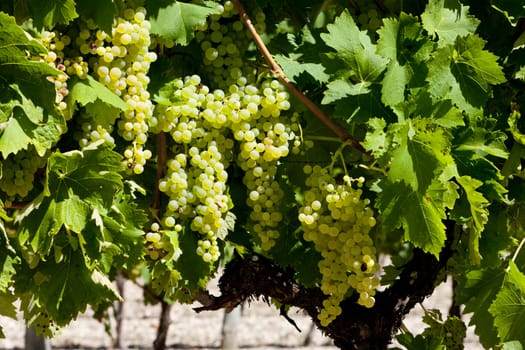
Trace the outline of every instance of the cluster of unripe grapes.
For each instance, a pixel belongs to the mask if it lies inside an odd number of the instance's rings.
[[[294,121],[297,116],[281,117],[281,112],[289,108],[288,94],[277,80],[270,79],[262,83],[259,89],[254,85],[231,85],[228,91],[217,89],[212,91],[202,83],[199,76],[193,75],[173,82],[173,94],[170,99],[178,102],[167,105],[158,104],[150,123],[152,132],[163,132],[170,136],[170,156],[167,162],[165,174],[159,183],[159,189],[168,196],[167,206],[160,223],[165,230],[181,231],[185,222],[190,222],[189,229],[199,234],[197,253],[207,262],[215,262],[219,257],[218,241],[225,238],[228,228],[226,216],[231,207],[227,185],[228,175],[227,170],[234,160],[245,173],[243,181],[247,188],[248,194],[247,204],[253,209],[249,226],[259,238],[263,249],[270,249],[278,235],[277,227],[283,216],[278,209],[283,193],[275,178],[278,160],[289,154],[288,145],[296,136],[289,123]],[[234,146],[239,154],[234,158]]]
[[[39,169],[44,167],[46,162],[45,158],[39,156],[33,147],[30,147],[26,150],[22,150],[15,154],[10,154],[7,158],[2,160],[2,175],[0,179],[0,190],[6,193],[6,194],[11,200],[22,199],[27,196],[34,186],[35,180],[35,174]]]
[[[360,178],[354,179],[345,174],[339,183],[335,181],[329,167],[314,166],[306,165],[304,170],[308,177],[306,181],[307,188],[304,192],[303,204],[299,211],[298,219],[301,223],[304,240],[313,242],[316,250],[323,256],[318,265],[322,276],[321,289],[327,296],[323,303],[323,308],[318,317],[322,325],[326,326],[342,312],[340,305],[349,291],[354,290],[359,294],[358,303],[369,308],[375,304],[374,295],[380,279],[375,275],[379,268],[376,258],[376,251],[369,233],[376,223],[372,210],[369,206],[369,200],[361,198],[364,179]]]

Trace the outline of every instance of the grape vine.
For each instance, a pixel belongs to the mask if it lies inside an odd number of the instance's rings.
[[[20,0],[0,4],[0,87],[0,243],[0,297],[7,300],[0,313],[9,316],[21,312],[27,324],[46,336],[54,336],[89,305],[103,315],[120,296],[112,283],[116,272],[143,286],[155,299],[171,303],[201,301],[203,310],[232,307],[251,297],[274,298],[284,313],[289,304],[303,308],[340,348],[370,349],[385,348],[395,335],[406,350],[431,346],[461,350],[467,326],[458,315],[445,318],[437,311],[427,311],[423,319],[430,327],[417,337],[402,327],[402,318],[449,274],[456,282],[456,303],[472,314],[471,323],[485,348],[505,348],[524,341],[520,319],[524,313],[524,180],[525,140],[521,108],[524,104],[523,9],[498,1],[323,1],[162,1],[139,0],[43,2]],[[207,281],[222,271],[220,297],[207,294]],[[392,264],[380,266],[381,256],[391,256]]]

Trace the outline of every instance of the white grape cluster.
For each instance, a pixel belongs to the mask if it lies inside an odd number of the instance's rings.
[[[89,28],[82,29],[79,34],[80,51],[98,56],[93,65],[93,69],[98,80],[117,95],[123,98],[129,107],[120,117],[117,123],[119,133],[122,138],[131,143],[124,152],[126,166],[136,174],[142,174],[146,161],[152,156],[151,151],[145,148],[148,137],[148,121],[151,117],[153,112],[153,105],[147,88],[150,80],[148,76],[150,65],[157,57],[155,53],[149,51],[150,41],[150,23],[146,19],[146,13],[144,8],[130,9],[123,10],[122,17],[117,17],[114,22],[111,33]],[[87,143],[102,139],[110,142],[114,142],[111,136],[113,122],[102,125],[93,119],[90,125],[88,117],[84,122],[82,127],[88,134]]]
[[[31,147],[26,150],[22,150],[14,154],[10,154],[7,158],[2,160],[2,175],[0,178],[0,190],[6,193],[9,198],[14,199],[22,199],[28,195],[33,188],[35,182],[34,180],[35,174],[39,168],[45,167],[46,162],[46,158],[37,155],[35,148]]]
[[[238,15],[238,13],[231,1],[225,1],[223,5],[221,14],[215,14],[210,16],[208,21],[201,24],[198,28],[196,35],[196,39],[200,46],[203,53],[203,69],[212,85],[219,88],[226,89],[231,85],[237,85],[242,86],[255,81],[257,70],[255,65],[247,64],[243,59],[251,41],[250,37]],[[260,34],[265,32],[265,14],[259,10],[254,14],[254,26]]]
[[[274,246],[279,234],[278,228],[283,218],[280,206],[283,196],[283,192],[276,176],[279,160],[290,153],[290,143],[293,143],[293,151],[298,152],[301,142],[298,133],[297,114],[281,113],[290,109],[289,94],[278,80],[268,78],[261,83],[256,82],[257,70],[256,63],[250,64],[244,60],[251,40],[232,2],[227,0],[224,4],[224,11],[219,15],[212,15],[208,22],[202,24],[195,37],[203,52],[204,69],[208,78],[214,85],[228,90],[228,112],[224,113],[230,121],[234,139],[239,143],[239,153],[237,162],[245,173],[243,180],[248,192],[247,204],[252,209],[248,223],[248,230],[258,237],[262,250],[269,250]],[[254,26],[259,34],[265,33],[265,13],[256,9],[254,15]]]
[[[62,72],[53,77],[48,77],[48,80],[54,84],[56,93],[55,102],[58,109],[63,113],[67,120],[70,119],[67,103],[64,99],[69,93],[67,82],[70,76],[77,76],[81,79],[86,79],[88,72],[88,63],[83,60],[82,56],[69,52],[66,53],[66,49],[71,45],[71,40],[69,36],[58,31],[43,31],[39,40],[48,51],[42,58],[47,63],[51,66]]]
[[[342,183],[336,183],[328,168],[323,168],[317,165],[313,167],[306,165],[304,171],[309,175],[306,181],[307,189],[304,193],[303,205],[300,209],[298,218],[302,226],[304,240],[313,242],[316,250],[323,256],[318,265],[322,276],[321,289],[327,296],[323,303],[323,308],[318,316],[322,325],[326,326],[342,312],[340,304],[351,290],[355,290],[359,295],[358,303],[369,308],[373,306],[376,288],[379,284],[379,279],[376,275],[379,268],[376,258],[376,251],[369,233],[376,222],[368,199],[361,199],[363,178],[354,179],[344,175]]]
[[[297,133],[297,121],[298,115],[285,113],[290,108],[289,95],[285,88],[278,80],[269,79],[262,82],[259,89],[253,85],[233,89],[231,96],[236,108],[236,113],[232,115],[232,130],[235,140],[239,142],[240,150],[237,161],[244,173],[243,181],[248,191],[247,205],[252,209],[249,219],[249,230],[259,238],[262,250],[271,250],[279,236],[279,226],[283,218],[280,205],[284,194],[278,181],[277,170],[280,159],[288,156],[290,149],[290,144],[299,140]]]
[[[150,122],[152,131],[170,134],[172,155],[168,161],[165,175],[159,183],[159,190],[168,195],[168,202],[161,223],[163,228],[180,232],[182,228],[181,224],[190,221],[190,230],[199,234],[197,253],[206,262],[216,262],[220,256],[218,240],[225,238],[228,230],[228,225],[225,219],[231,205],[226,183],[228,176],[226,169],[229,165],[232,158],[233,139],[226,137],[229,133],[227,116],[221,113],[226,112],[224,94],[220,89],[210,94],[208,87],[202,84],[199,76],[195,75],[174,82],[175,91],[172,97],[180,102],[170,106],[158,105]]]
[[[174,102],[167,106],[160,104],[156,107],[154,116],[150,119],[150,131],[170,134],[172,156],[167,162],[166,174],[159,184],[159,189],[167,195],[169,199],[166,210],[161,221],[162,226],[167,229],[181,231],[181,223],[191,220],[190,229],[202,235],[196,252],[206,261],[216,261],[219,257],[217,242],[225,237],[228,227],[225,218],[231,206],[226,184],[228,177],[227,170],[232,161],[236,161],[244,172],[243,181],[248,191],[247,203],[252,209],[248,223],[248,229],[259,237],[262,249],[268,250],[275,244],[282,215],[279,208],[283,192],[276,178],[278,161],[289,154],[289,144],[296,139],[296,115],[281,115],[290,108],[289,96],[281,83],[273,79],[265,80],[258,89],[255,85],[231,85],[227,93],[219,88],[212,92],[207,86],[201,83],[200,77],[194,75],[173,82],[174,92],[171,98]],[[233,159],[234,145],[238,151],[237,158]]]

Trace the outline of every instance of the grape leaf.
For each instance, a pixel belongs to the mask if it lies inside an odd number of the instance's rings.
[[[448,98],[460,108],[466,111],[472,111],[482,106],[492,94],[490,84],[499,84],[505,82],[505,77],[495,55],[483,49],[485,41],[474,34],[464,38],[458,37],[454,45],[449,45],[438,50],[434,56],[433,60],[429,62],[429,71],[427,80],[430,85],[429,91],[434,101],[438,101],[444,98]]]
[[[119,97],[106,87],[97,81],[88,74],[87,79],[79,79],[75,77],[72,77],[69,82],[70,92],[68,96],[68,100],[70,104],[76,102],[83,106],[85,106],[91,103],[103,103],[109,106],[124,110],[128,109],[129,107],[126,102]]]
[[[9,317],[16,320],[17,319],[17,315],[16,308],[14,304],[17,299],[18,299],[13,293],[9,292],[10,291],[4,292],[0,291],[0,315]]]
[[[443,247],[446,238],[445,227],[442,220],[446,218],[445,209],[443,203],[440,203],[438,198],[433,198],[415,191],[405,182],[399,182],[393,183],[386,181],[381,181],[374,189],[379,192],[375,206],[380,211],[379,220],[385,229],[395,229],[401,227],[405,230],[404,238],[425,251],[437,256]],[[445,193],[450,190],[436,182],[436,186],[432,186],[432,191],[436,191],[440,185]]]
[[[5,113],[3,116],[4,121],[0,135],[0,151],[5,159],[11,153],[16,153],[32,144],[40,156],[43,156],[59,138],[59,137],[65,130],[65,122],[63,118],[56,113],[49,113],[36,105],[24,96],[17,85],[11,85],[4,89],[5,97],[12,99],[8,102],[4,103],[0,102],[0,109]]]
[[[423,27],[428,31],[430,35],[439,37],[438,45],[443,46],[454,43],[458,36],[465,36],[474,33],[480,21],[473,16],[468,14],[469,7],[460,4],[458,0],[430,0],[426,7],[424,12],[421,16]]]
[[[478,188],[484,183],[469,176],[462,176],[455,178],[465,192],[464,201],[460,201],[460,204],[455,208],[451,215],[461,221],[466,222],[469,229],[469,234],[468,238],[469,246],[469,255],[472,263],[478,266],[481,260],[481,256],[479,253],[479,239],[486,223],[489,213],[487,208],[488,202],[482,194],[476,190]]]
[[[67,98],[68,106],[70,106],[72,115],[75,106],[75,102],[86,107],[86,111],[89,115],[97,124],[104,125],[109,125],[114,123],[115,119],[119,116],[120,112],[129,109],[128,104],[106,87],[88,75],[87,79],[79,79],[74,77],[69,81],[70,92]]]
[[[522,116],[520,112],[516,110],[514,110],[511,114],[508,119],[508,123],[514,140],[520,144],[525,146],[525,134],[520,131],[520,121],[522,124]]]
[[[507,272],[504,279],[503,284],[494,301],[490,306],[489,311],[494,318],[494,323],[498,331],[499,338],[504,342],[513,340],[517,340],[525,345],[525,275],[519,271],[515,263],[511,261]]]
[[[150,33],[158,35],[166,39],[171,39],[176,43],[182,45],[187,45],[194,36],[194,32],[197,26],[202,22],[204,22],[209,15],[219,13],[219,4],[212,1],[205,1],[199,4],[185,3],[178,1],[169,3],[150,0],[146,2],[151,26]]]
[[[116,10],[115,3],[112,1],[101,0],[91,1],[85,1],[81,0],[76,3],[76,8],[80,16],[85,19],[92,19],[101,29],[107,33],[111,33],[114,16],[116,14]]]
[[[184,286],[193,292],[206,287],[212,267],[212,264],[204,262],[201,256],[197,255],[196,250],[198,246],[197,244],[196,233],[193,232],[186,228],[186,230],[181,234],[179,234],[179,246],[182,253],[178,259],[175,262],[174,267],[180,272],[182,279],[180,287]]]
[[[371,83],[366,81],[359,83],[354,84],[346,79],[338,79],[334,80],[327,84],[327,88],[324,93],[324,97],[322,101],[323,104],[328,104],[342,99],[346,97],[351,96],[365,95],[370,93],[372,91],[368,88],[371,87]]]
[[[458,281],[457,292],[456,296],[458,304],[465,304],[464,314],[473,313],[469,325],[475,325],[475,332],[479,337],[481,342],[486,348],[490,348],[499,343],[497,333],[494,327],[494,318],[489,311],[489,307],[493,302],[502,285],[505,274],[503,270],[492,268],[493,269],[473,270],[461,276]]]
[[[377,159],[382,158],[386,151],[388,150],[389,146],[386,142],[387,138],[387,135],[385,131],[387,123],[384,119],[377,118],[373,118],[368,121],[368,130],[365,138],[363,142],[361,143],[366,150],[372,152],[372,155]]]
[[[73,151],[66,153],[53,153],[48,160],[45,191],[28,205],[24,209],[16,219],[20,224],[18,235],[21,246],[28,242],[35,252],[45,255],[49,254],[54,239],[63,226],[79,234],[79,239],[84,240],[81,233],[96,207],[103,212],[112,205],[115,193],[122,188],[121,176],[119,173],[121,156],[109,149],[109,145],[98,142],[87,147],[82,151]]]
[[[274,55],[274,58],[281,67],[287,76],[291,81],[295,82],[294,79],[298,77],[302,74],[306,73],[313,77],[316,81],[322,83],[328,81],[330,76],[325,73],[325,69],[323,65],[319,63],[303,62],[301,61],[302,54],[293,54],[286,55],[280,54]]]
[[[505,342],[502,347],[501,349],[504,350],[523,350],[523,346],[522,346],[521,342],[517,341],[512,341],[508,342]]]
[[[29,39],[23,29],[16,24],[15,19],[0,11],[0,26],[2,29],[2,34],[0,37],[0,80],[3,84],[2,89],[15,81],[22,94],[39,106],[43,107],[50,111],[54,110],[55,92],[54,85],[47,81],[46,77],[56,75],[60,72],[44,62],[29,60],[28,55],[36,56],[46,52],[45,48],[40,44],[34,40]]]
[[[75,0],[48,0],[44,1],[38,0],[26,0],[33,19],[35,24],[39,28],[45,27],[48,28],[52,28],[57,24],[67,24],[79,16],[75,8]]]
[[[5,291],[10,285],[12,281],[12,276],[16,273],[15,268],[16,261],[16,257],[10,256],[15,252],[13,247],[11,246],[5,233],[6,232],[0,232],[0,244],[2,244],[2,249],[0,253],[0,292]]]
[[[28,145],[32,142],[32,130],[37,126],[31,123],[27,116],[21,109],[18,108],[13,110],[13,114],[5,126],[5,128],[2,132],[0,139],[0,151],[3,157],[7,157],[11,153],[15,154],[22,149],[27,149]]]
[[[46,186],[48,193],[58,200],[62,200],[70,197],[71,192],[76,194],[83,200],[96,206],[107,207],[111,205],[115,192],[122,187],[122,178],[119,173],[122,169],[121,162],[122,156],[115,152],[111,151],[111,146],[104,142],[96,142],[85,148],[81,151],[72,151],[65,153],[55,153],[51,155],[48,161]]]
[[[507,158],[509,154],[505,146],[506,136],[503,132],[492,130],[488,130],[483,127],[470,127],[461,132],[457,137],[455,151],[460,152],[468,152],[471,159],[475,159],[484,158],[488,155],[505,159]]]
[[[391,150],[391,166],[388,175],[391,182],[403,181],[411,186],[413,190],[421,193],[425,192],[433,179],[437,170],[446,164],[453,162],[452,158],[443,155],[443,151],[447,149],[449,143],[442,130],[436,127],[434,131],[429,131],[430,125],[424,120],[419,119],[399,126],[395,131],[396,135],[392,139],[398,145]]]
[[[36,270],[23,271],[25,276],[34,282],[29,284],[32,292],[37,295],[40,303],[47,311],[51,319],[61,326],[66,325],[80,313],[85,311],[88,305],[96,308],[100,303],[119,300],[119,295],[106,276],[95,270],[89,270],[86,266],[82,255],[79,250],[75,251],[68,249],[64,253],[64,259],[58,264],[53,258],[40,263]]]
[[[427,37],[422,35],[422,29],[416,17],[401,13],[398,19],[385,18],[383,21],[383,27],[378,31],[379,35],[377,47],[377,53],[390,60],[385,76],[382,83],[382,102],[389,106],[394,107],[406,100],[406,89],[415,74],[420,73],[421,69],[418,66],[420,62],[429,58],[433,45]]]
[[[341,67],[341,71],[344,71],[342,79],[353,76],[357,83],[364,85],[365,82],[373,82],[377,80],[386,67],[387,60],[376,53],[376,46],[372,43],[370,38],[366,32],[359,30],[352,17],[346,9],[333,23],[327,26],[328,33],[322,33],[321,37],[327,45],[334,49],[335,53],[329,54],[329,57],[335,57],[343,62],[346,67]],[[358,91],[364,91],[363,87],[359,87]],[[323,103],[329,103],[324,100]]]

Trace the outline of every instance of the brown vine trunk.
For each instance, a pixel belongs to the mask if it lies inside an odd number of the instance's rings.
[[[159,320],[159,327],[157,331],[157,335],[153,345],[154,350],[166,350],[166,341],[171,319],[170,312],[171,314],[171,305],[164,301],[161,301],[161,312]]]
[[[254,255],[250,259],[237,257],[228,263],[219,283],[222,296],[216,297],[209,295],[201,300],[204,306],[194,309],[198,311],[223,309],[231,310],[247,299],[262,298],[267,301],[271,298],[285,305],[292,305],[303,309],[311,316],[317,327],[333,339],[335,345],[341,349],[378,350],[386,349],[401,326],[402,320],[415,305],[432,293],[436,285],[446,277],[446,265],[451,255],[455,232],[455,225],[447,220],[447,242],[438,259],[434,256],[414,248],[412,259],[403,266],[399,278],[385,291],[377,293],[375,307],[367,308],[356,304],[356,297],[346,299],[341,305],[343,313],[326,327],[321,326],[317,318],[323,301],[326,297],[319,288],[304,288],[294,281],[295,272],[290,269],[284,269],[265,257]]]
[[[116,334],[114,342],[114,347],[118,349],[123,349],[126,347],[123,341],[123,327],[124,311],[125,303],[122,299],[122,301],[117,301],[115,305],[116,331],[115,329]],[[124,292],[125,294],[125,278],[122,273],[118,273],[116,277],[116,281],[117,289],[121,297],[125,299]]]

